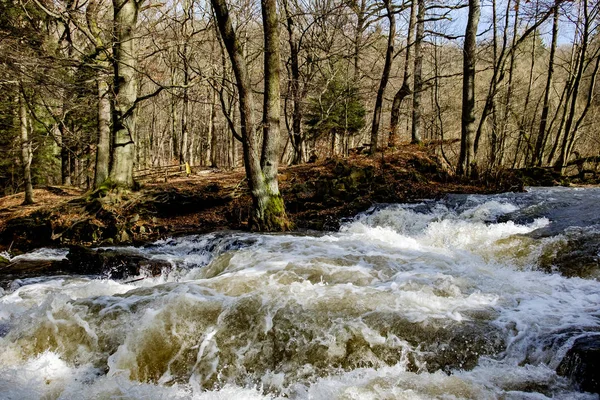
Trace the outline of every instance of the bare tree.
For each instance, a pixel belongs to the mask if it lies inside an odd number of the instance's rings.
[[[23,205],[34,204],[31,170],[31,166],[33,155],[31,139],[29,133],[29,127],[28,108],[23,93],[23,87],[21,83],[18,98],[20,130],[21,134],[20,138],[21,146],[21,157],[23,172],[23,177],[25,184],[25,195]]]
[[[134,109],[137,98],[136,65],[136,39],[135,35],[140,3],[136,0],[113,0],[114,20],[113,64],[114,76],[113,122],[112,126],[113,142],[112,163],[110,173],[110,178],[113,184],[130,190],[134,186],[133,173],[133,166],[135,154],[135,142],[136,116]]]
[[[475,131],[475,82],[476,44],[477,32],[480,15],[480,0],[469,0],[469,11],[467,24],[465,32],[463,67],[462,117],[461,130],[461,148],[456,172],[460,175],[468,176],[473,172],[475,160],[474,155],[473,143]]]
[[[388,38],[386,51],[386,55],[382,75],[377,92],[373,115],[371,132],[370,149],[371,154],[373,154],[377,151],[380,121],[384,95],[387,84],[389,80],[390,73],[394,52],[394,46],[396,38],[396,26],[395,11],[391,0],[383,0],[383,2],[388,20],[389,26]]]
[[[418,0],[418,5],[416,29],[415,43],[414,48],[415,54],[413,74],[413,93],[412,116],[411,143],[420,143],[422,139],[421,136],[421,115],[422,111],[421,106],[421,100],[423,88],[422,72],[423,58],[423,48],[426,5],[424,0]]]
[[[234,30],[228,7],[225,0],[211,0],[222,37],[234,71],[238,91],[245,166],[247,178],[253,201],[250,225],[252,229],[265,231],[284,230],[289,226],[282,198],[278,190],[277,171],[278,160],[277,137],[279,125],[279,34],[275,0],[262,0],[265,53],[264,65],[265,77],[265,96],[263,112],[263,142],[261,147],[257,135],[257,127],[254,112],[254,97],[250,83],[249,73],[241,44]]]
[[[405,54],[404,71],[402,83],[400,88],[395,94],[392,105],[390,119],[390,126],[388,140],[388,147],[395,147],[398,143],[398,127],[400,116],[400,110],[403,100],[412,93],[410,86],[413,42],[414,40],[414,29],[417,17],[417,1],[411,1],[409,22],[407,32],[407,37]]]

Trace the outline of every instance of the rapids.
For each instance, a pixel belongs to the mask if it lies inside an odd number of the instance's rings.
[[[441,399],[598,399],[598,395],[579,391],[571,381],[555,372],[577,338],[600,334],[600,281],[560,275],[556,270],[539,268],[571,237],[600,229],[600,189],[551,188],[488,196],[451,195],[440,201],[378,206],[345,222],[339,232],[270,235],[230,232],[165,239],[146,246],[121,248],[121,252],[169,261],[173,266],[158,277],[117,281],[91,276],[52,276],[16,279],[0,291],[0,399]],[[66,256],[66,249],[42,249],[19,257],[23,259],[60,259]]]

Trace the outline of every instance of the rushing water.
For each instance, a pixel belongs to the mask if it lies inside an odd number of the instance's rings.
[[[265,235],[232,232],[168,239],[140,248],[127,248],[122,251],[170,261],[173,267],[158,277],[132,282],[85,276],[40,277],[16,280],[0,294],[0,399],[272,399],[596,399],[597,395],[578,392],[568,379],[554,372],[576,338],[600,332],[600,281],[593,279],[570,278],[538,270],[539,261],[569,236],[598,230],[600,189],[532,189],[529,193],[486,196],[451,196],[442,201],[379,207],[346,222],[338,233]],[[67,251],[42,249],[21,258],[62,259]]]

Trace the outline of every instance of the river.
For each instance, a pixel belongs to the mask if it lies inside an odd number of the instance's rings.
[[[442,200],[408,204],[381,205],[343,223],[339,233],[260,234],[228,232],[165,239],[146,246],[122,248],[118,251],[168,261],[173,265],[159,276],[138,280],[114,280],[92,276],[45,276],[15,280],[0,291],[0,398],[5,399],[431,399],[597,399],[598,395],[579,391],[569,379],[555,373],[565,355],[578,338],[600,335],[600,283],[594,273],[584,278],[561,274],[552,260],[565,259],[566,245],[600,232],[600,189],[541,188],[522,193],[491,195],[451,195]],[[66,257],[66,249],[42,249],[13,258],[56,260]]]

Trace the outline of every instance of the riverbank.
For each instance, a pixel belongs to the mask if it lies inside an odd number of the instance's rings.
[[[232,171],[214,170],[195,171],[189,176],[159,177],[152,181],[143,182],[140,190],[125,194],[102,191],[87,193],[66,187],[53,187],[36,189],[36,205],[21,206],[22,194],[0,198],[0,250],[24,251],[43,246],[81,245],[86,246],[139,243],[184,233],[202,233],[219,230],[246,230],[251,201],[247,188],[243,167]],[[384,156],[370,157],[360,154],[338,159],[329,159],[314,163],[280,168],[279,181],[288,214],[296,229],[336,230],[343,218],[351,217],[377,203],[413,202],[422,199],[435,199],[449,193],[490,193],[522,190],[525,180],[517,173],[510,171],[477,181],[459,179],[450,172],[442,158],[426,147],[407,144]]]

